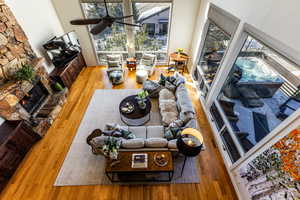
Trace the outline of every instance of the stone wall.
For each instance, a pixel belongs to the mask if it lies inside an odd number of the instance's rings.
[[[18,70],[22,63],[30,63],[32,59],[36,57],[36,56],[32,49],[24,32],[18,23],[16,19],[8,6],[4,2],[4,0],[0,0],[0,85],[9,80],[13,79],[14,74]]]

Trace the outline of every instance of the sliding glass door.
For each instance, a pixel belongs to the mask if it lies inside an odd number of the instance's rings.
[[[106,64],[106,54],[122,54],[124,59],[133,56],[139,59],[143,53],[148,53],[157,54],[158,62],[163,63],[167,63],[167,55],[169,31],[171,11],[171,3],[150,2],[144,3],[132,0],[115,1],[111,2],[108,1],[108,8],[110,16],[118,17],[130,15],[133,15],[132,23],[139,24],[143,27],[129,27],[128,29],[123,25],[114,23],[111,28],[107,28],[101,33],[97,35],[91,35],[92,42],[99,62],[99,64]],[[104,17],[106,14],[104,3],[101,1],[88,2],[82,1],[82,8],[86,18],[93,18]],[[91,31],[94,25],[89,25],[88,27]]]

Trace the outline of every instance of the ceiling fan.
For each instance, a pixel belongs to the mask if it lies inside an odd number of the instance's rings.
[[[126,23],[121,21],[115,21],[117,20],[121,20],[125,18],[129,18],[134,16],[132,15],[120,17],[114,17],[110,16],[108,10],[106,0],[104,0],[105,7],[106,11],[106,16],[102,18],[81,19],[77,19],[69,22],[73,25],[86,25],[97,24],[89,31],[94,35],[98,34],[100,33],[106,29],[107,27],[111,27],[113,23],[117,23],[132,26],[141,27],[141,25],[135,24]]]

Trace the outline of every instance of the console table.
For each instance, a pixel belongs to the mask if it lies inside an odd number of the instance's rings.
[[[18,167],[22,160],[30,149],[41,137],[36,133],[32,129],[25,121],[5,121],[0,127],[0,190],[2,190],[10,178]]]
[[[56,81],[57,81],[62,84],[66,87],[70,89],[73,83],[76,79],[81,71],[86,65],[85,61],[82,55],[82,53],[78,53],[78,54],[76,57],[63,67],[58,67],[53,70],[50,75],[50,77]]]

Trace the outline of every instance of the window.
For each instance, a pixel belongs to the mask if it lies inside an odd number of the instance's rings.
[[[280,55],[275,51],[251,36],[248,36],[233,66],[228,78],[223,87],[221,92],[218,96],[218,100],[230,124],[232,129],[240,144],[245,152],[249,150],[265,137],[283,121],[300,107],[300,93],[298,89],[300,82],[299,78],[294,74],[299,74],[300,65],[298,66],[286,58]]]
[[[221,61],[228,46],[230,39],[230,35],[226,33],[220,28],[216,25],[214,23],[210,22],[208,28],[208,30],[204,45],[199,61],[199,65],[204,75],[204,77],[208,85],[210,85],[213,81]]]
[[[104,63],[106,60],[106,55],[113,53],[125,53],[125,55],[127,51],[126,42],[127,44],[127,39],[124,26],[125,25],[114,23],[111,28],[107,28],[101,33],[97,35],[91,35],[93,44],[100,63]],[[93,18],[104,17],[106,14],[104,3],[82,3],[82,5],[86,18]],[[122,3],[108,3],[108,10],[110,15],[117,17],[123,16],[123,7]],[[90,25],[88,27],[90,31],[95,25]]]
[[[146,24],[146,27],[139,29],[135,29],[135,44],[136,54],[138,58],[145,52],[153,53],[157,55],[158,62],[167,62],[168,33],[169,23],[170,17],[171,3],[144,3],[134,2],[132,5],[134,15],[135,15],[134,19],[135,23]]]
[[[167,62],[167,57],[168,37],[171,3],[139,3],[138,1],[134,1],[131,5],[133,9],[123,9],[126,4],[128,6],[125,2],[120,2],[108,3],[108,8],[110,16],[118,17],[130,15],[134,15],[133,23],[141,24],[143,28],[134,27],[126,32],[124,25],[114,23],[111,28],[109,28],[97,35],[91,35],[92,41],[100,64],[104,64],[106,61],[106,54],[123,54],[123,58],[126,59],[130,50],[128,48],[129,38],[134,38],[135,42],[135,56],[139,59],[143,53],[151,53],[156,54],[158,58],[158,62]],[[98,2],[92,3],[83,1],[82,6],[86,18],[93,18],[102,17],[106,15],[104,3]],[[89,31],[93,26],[94,25],[89,25]],[[132,13],[131,13],[127,10],[132,10]]]

